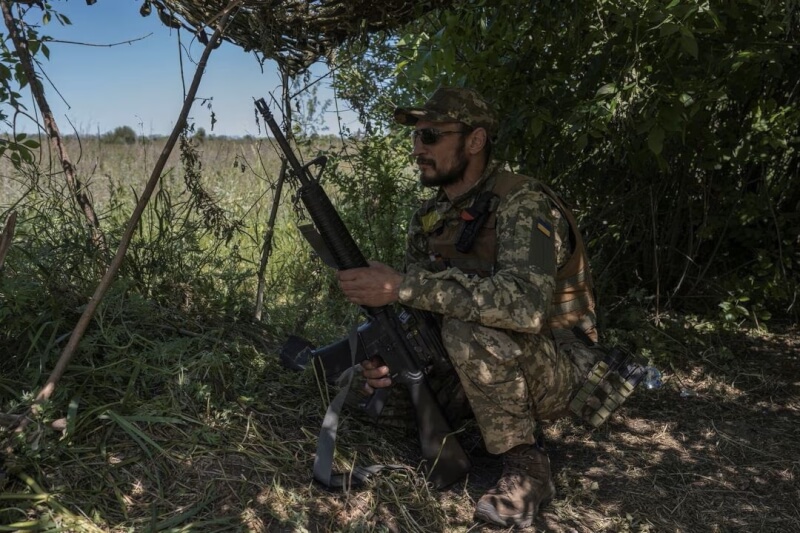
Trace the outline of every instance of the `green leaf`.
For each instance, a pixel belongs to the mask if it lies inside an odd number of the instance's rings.
[[[608,83],[599,88],[596,93],[595,97],[601,96],[609,94],[613,94],[617,92],[616,84],[612,82],[613,83]]]
[[[698,45],[696,40],[693,34],[687,29],[683,29],[681,37],[681,48],[686,52],[696,59],[698,58]]]
[[[670,22],[666,22],[661,25],[659,30],[660,32],[660,36],[662,37],[671,35],[679,31],[680,27],[678,24]]]
[[[663,144],[665,133],[663,129],[659,126],[655,126],[655,127],[651,129],[648,135],[647,141],[649,149],[656,155],[660,155],[663,149]]]
[[[576,149],[577,147],[577,151],[582,151],[588,144],[588,136],[587,134],[583,134],[578,137],[577,144]]]
[[[134,424],[126,417],[122,416],[111,410],[107,410],[104,414],[100,416],[101,419],[106,418],[110,419],[122,428],[142,449],[149,457],[153,458],[151,447],[162,454],[166,455],[166,451],[157,443]]]
[[[531,122],[531,130],[536,138],[539,136],[543,128],[543,121],[538,117],[534,117]]]

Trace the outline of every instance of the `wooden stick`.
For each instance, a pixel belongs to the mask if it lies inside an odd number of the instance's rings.
[[[6,256],[10,248],[14,234],[17,215],[16,211],[12,211],[7,220],[4,229],[0,235],[0,272],[2,270]]]
[[[28,45],[27,37],[17,28],[17,21],[11,12],[9,0],[0,0],[4,21],[19,58],[19,62],[28,80],[33,97],[42,114],[45,129],[52,145],[56,152],[62,167],[68,188],[90,224],[92,239],[96,247],[105,254],[107,247],[93,204],[85,188],[76,175],[75,168],[70,159],[62,138],[56,121],[45,95],[42,83],[36,73]]]
[[[158,182],[171,152],[184,128],[203,75],[210,54],[223,34],[230,15],[240,4],[242,0],[232,0],[220,15],[214,33],[206,46],[200,59],[193,79],[185,98],[178,120],[159,157],[148,181],[129,220],[116,253],[75,327],[56,365],[42,389],[37,395],[31,410],[37,409],[38,405],[50,398],[69,363],[100,302],[111,285],[122,263],[136,228]],[[21,431],[29,418],[24,418],[16,429],[17,432]]]

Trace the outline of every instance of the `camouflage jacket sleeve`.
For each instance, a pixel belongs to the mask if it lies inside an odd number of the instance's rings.
[[[482,278],[468,275],[455,267],[439,272],[431,272],[424,267],[428,264],[427,252],[410,246],[407,255],[406,273],[399,292],[399,303],[486,326],[528,333],[538,333],[545,323],[555,285],[556,258],[564,258],[563,243],[568,232],[568,224],[551,205],[546,196],[529,183],[508,195],[497,208],[497,255],[495,272],[490,276]],[[536,249],[535,232],[540,230],[542,223],[555,231],[548,232],[554,250],[549,261],[543,261]]]

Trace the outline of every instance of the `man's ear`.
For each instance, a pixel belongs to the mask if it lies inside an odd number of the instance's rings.
[[[475,154],[479,153],[486,145],[488,139],[488,135],[485,129],[481,127],[478,127],[470,134],[468,144],[468,149],[470,153]]]

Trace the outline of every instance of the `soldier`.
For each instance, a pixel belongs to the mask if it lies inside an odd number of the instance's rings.
[[[543,504],[555,495],[548,457],[534,436],[537,421],[559,416],[566,413],[570,396],[586,373],[556,349],[552,329],[577,327],[596,341],[591,284],[584,248],[574,220],[551,190],[535,179],[512,173],[490,157],[499,124],[491,107],[476,91],[460,88],[439,88],[422,107],[395,109],[395,121],[412,127],[413,152],[423,186],[436,188],[436,194],[416,212],[409,226],[405,268],[403,272],[373,261],[369,267],[344,270],[337,274],[340,286],[349,302],[374,307],[397,303],[439,314],[442,320],[442,339],[478,425],[488,453],[503,455],[503,472],[496,485],[478,500],[475,512],[476,519],[502,526],[528,527]],[[361,363],[368,390],[391,386],[390,370],[379,357]]]

